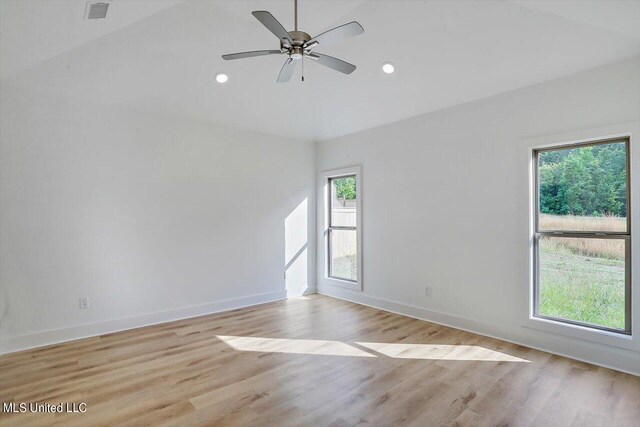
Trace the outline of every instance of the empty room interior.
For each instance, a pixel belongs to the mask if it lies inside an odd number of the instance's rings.
[[[640,0],[0,0],[0,425],[5,426],[593,426],[640,426]]]

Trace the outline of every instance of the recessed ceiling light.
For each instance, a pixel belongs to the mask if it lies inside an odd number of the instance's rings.
[[[395,70],[395,69],[394,65],[390,62],[386,62],[382,65],[382,69],[384,73],[390,74],[394,72]]]
[[[223,73],[217,73],[215,76],[216,81],[221,84],[226,83],[228,80],[228,75]]]

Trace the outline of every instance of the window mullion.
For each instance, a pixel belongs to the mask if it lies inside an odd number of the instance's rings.
[[[534,233],[537,237],[547,236],[545,237],[562,237],[585,238],[608,239],[623,239],[631,234],[626,233],[614,232],[595,232],[573,231],[539,231]]]

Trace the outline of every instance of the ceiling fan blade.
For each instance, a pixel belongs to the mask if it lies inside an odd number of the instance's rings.
[[[281,40],[284,39],[288,41],[291,46],[294,42],[286,30],[275,18],[272,14],[267,11],[253,11],[252,14],[268,29]]]
[[[364,32],[363,28],[356,20],[329,30],[313,38],[304,44],[304,48],[312,48],[318,45],[324,46],[341,40],[345,38],[361,34]]]
[[[222,55],[223,60],[230,60],[246,58],[259,56],[263,56],[277,54],[282,54],[281,50],[261,50],[257,51],[252,51],[244,52],[229,54]]]
[[[315,52],[308,55],[308,57],[314,59],[319,63],[323,65],[345,74],[349,74],[353,72],[357,67],[354,65],[334,57]]]
[[[287,59],[282,67],[277,80],[278,83],[291,81],[290,80],[291,78],[295,69],[295,62],[292,58],[287,58]]]

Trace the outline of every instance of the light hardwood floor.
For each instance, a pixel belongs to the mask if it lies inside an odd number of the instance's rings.
[[[493,339],[322,296],[317,295],[101,336],[0,357],[0,402],[87,402],[86,414],[0,414],[1,426],[56,425],[132,425],[236,425],[301,426],[400,425],[433,426],[446,425],[625,426],[640,425],[640,378]]]

